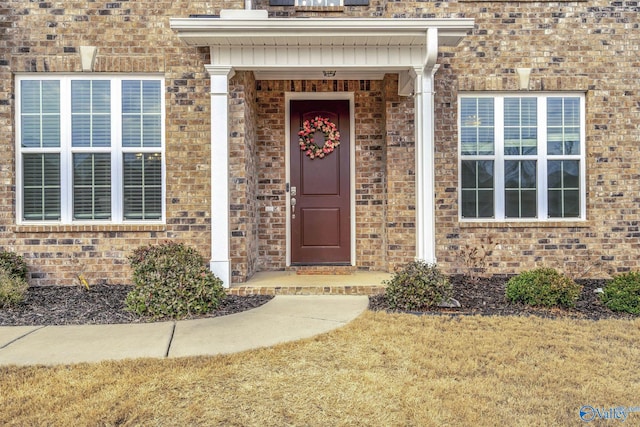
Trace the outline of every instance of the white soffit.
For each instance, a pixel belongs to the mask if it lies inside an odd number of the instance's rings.
[[[426,52],[429,46],[457,46],[473,27],[474,19],[435,19],[287,18],[242,19],[242,15],[230,19],[205,17],[189,18],[171,18],[170,26],[186,44],[193,46],[210,46],[212,65],[231,66],[237,70],[254,70],[258,79],[283,79],[287,78],[326,79],[322,71],[337,71],[333,79],[380,79],[385,73],[405,71],[426,65],[428,53],[431,57],[435,52]],[[429,29],[437,29],[437,44],[433,41],[427,42]]]

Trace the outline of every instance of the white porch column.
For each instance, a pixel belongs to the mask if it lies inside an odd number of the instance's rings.
[[[427,33],[427,51],[424,67],[415,69],[415,119],[416,175],[416,258],[431,263],[436,263],[435,236],[435,208],[434,137],[434,75],[437,70],[438,33],[436,28],[430,28]]]
[[[228,109],[228,82],[234,73],[231,66],[224,66],[206,65],[205,67],[210,76],[211,84],[211,253],[210,270],[223,281],[225,287],[229,287],[231,283],[231,271],[229,239],[229,136]]]

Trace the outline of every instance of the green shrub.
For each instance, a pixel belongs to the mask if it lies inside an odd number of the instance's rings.
[[[134,289],[127,295],[125,303],[129,310],[143,316],[180,318],[192,314],[204,314],[216,309],[225,295],[222,285],[222,281],[213,274],[207,267],[202,256],[194,249],[178,243],[169,242],[160,245],[141,247],[135,250],[129,258],[133,271]]]
[[[15,276],[0,266],[0,308],[16,305],[23,301],[28,288],[28,284],[24,278]]]
[[[610,309],[614,311],[620,311],[635,314],[640,314],[640,272],[630,272],[615,276],[604,288],[604,292],[601,296],[602,302]]]
[[[540,306],[549,307],[558,306],[567,308],[574,307],[577,300],[580,294],[582,287],[566,276],[559,273],[554,269],[549,268],[540,268],[523,272],[509,280],[506,286],[506,298],[513,302],[521,302],[533,306]]]
[[[423,261],[415,261],[408,264],[394,275],[391,279],[383,282],[387,285],[385,297],[390,308],[394,309],[409,310],[420,310],[437,305],[451,296],[452,291],[452,287],[446,276],[439,271],[436,265],[427,263]]]
[[[6,272],[15,277],[18,277],[22,279],[27,280],[28,268],[24,258],[12,252],[0,251],[0,268],[4,269]]]

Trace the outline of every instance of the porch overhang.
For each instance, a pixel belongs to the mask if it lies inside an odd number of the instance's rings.
[[[415,114],[416,178],[416,258],[435,263],[434,94],[434,74],[438,68],[437,57],[441,47],[456,46],[474,26],[473,19],[392,19],[334,18],[288,19],[268,18],[265,10],[222,11],[220,18],[174,18],[170,20],[171,27],[187,45],[210,48],[210,64],[204,66],[211,77],[211,146],[217,148],[211,150],[211,187],[212,191],[211,222],[212,247],[211,252],[211,269],[229,286],[231,279],[229,200],[229,119],[228,84],[235,71],[252,71],[257,79],[346,80],[380,80],[388,73],[399,73],[398,93],[402,96],[413,95]]]
[[[171,27],[187,45],[210,47],[211,65],[231,67],[235,70],[252,70],[258,79],[382,79],[385,73],[413,74],[415,69],[428,70],[434,66],[439,47],[458,45],[474,26],[474,19],[405,19],[323,18],[297,19],[267,18],[265,12],[264,18],[256,18],[256,13],[248,13],[249,19],[242,19],[243,13],[235,13],[229,18],[190,18],[174,18],[170,20]]]

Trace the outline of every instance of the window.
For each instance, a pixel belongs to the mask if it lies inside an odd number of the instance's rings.
[[[460,214],[462,219],[526,220],[585,219],[584,96],[574,94],[503,94],[478,96],[462,95],[459,100],[460,196]]]
[[[163,174],[164,144],[163,91],[161,79],[147,76],[108,77],[42,76],[19,76],[17,80],[18,208],[20,222],[56,222],[64,224],[95,222],[119,223],[149,221],[161,221],[164,217],[164,195]]]

